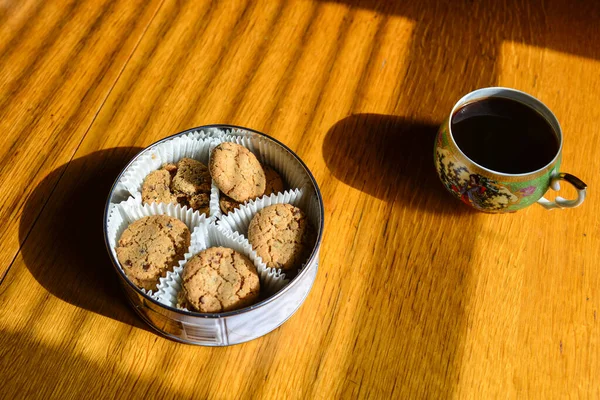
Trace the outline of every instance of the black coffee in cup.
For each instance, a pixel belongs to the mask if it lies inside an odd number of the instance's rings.
[[[492,97],[475,100],[462,106],[456,110],[451,119],[451,127],[452,135],[457,145],[466,156],[476,163],[486,168],[500,173],[513,174],[528,173],[539,169],[549,164],[559,151],[559,143],[558,136],[550,124],[542,115],[532,108],[515,100],[498,97]]]

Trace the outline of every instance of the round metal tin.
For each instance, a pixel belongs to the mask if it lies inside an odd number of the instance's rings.
[[[224,346],[242,343],[262,336],[277,328],[293,315],[305,300],[312,287],[317,273],[320,247],[323,234],[324,220],[324,213],[322,197],[318,186],[312,174],[301,159],[284,144],[258,131],[233,125],[206,125],[187,130],[165,138],[149,146],[136,155],[120,173],[111,189],[106,203],[103,222],[105,241],[110,258],[130,302],[134,309],[149,325],[160,333],[175,340],[186,343],[209,346]],[[168,306],[142,291],[129,281],[110,250],[107,234],[107,225],[110,206],[124,200],[123,194],[116,190],[122,175],[137,158],[157,145],[171,139],[197,131],[213,132],[228,131],[243,131],[244,135],[259,135],[288,152],[305,172],[316,200],[318,211],[318,222],[315,228],[317,232],[315,243],[307,263],[289,283],[275,294],[251,306],[238,310],[212,314],[187,311]]]

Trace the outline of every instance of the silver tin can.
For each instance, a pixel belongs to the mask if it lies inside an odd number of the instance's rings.
[[[207,125],[187,130],[163,139],[151,145],[136,155],[120,173],[112,187],[106,203],[103,223],[105,241],[109,255],[121,283],[133,308],[149,325],[160,333],[177,341],[192,344],[211,346],[224,346],[242,343],[262,336],[277,328],[295,313],[304,301],[311,289],[317,275],[319,255],[324,223],[324,213],[322,197],[318,186],[312,174],[300,158],[282,143],[262,133],[246,128],[229,125]],[[139,289],[127,279],[110,249],[107,229],[110,206],[126,199],[127,195],[119,185],[122,176],[136,159],[154,147],[166,141],[195,132],[225,132],[227,131],[248,136],[256,135],[289,153],[291,162],[297,163],[296,167],[305,173],[315,215],[316,240],[307,262],[299,272],[287,285],[271,296],[251,306],[238,310],[211,314],[186,311],[166,305]]]

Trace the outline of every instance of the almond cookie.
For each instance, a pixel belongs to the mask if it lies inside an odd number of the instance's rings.
[[[231,212],[232,212],[242,204],[242,203],[237,202],[224,194],[225,193],[220,193],[219,202],[220,208],[223,214],[227,215]]]
[[[182,289],[178,295],[178,306],[205,313],[214,313],[228,311],[243,308],[252,304],[259,298],[260,286],[258,274],[253,262],[244,255],[229,248],[219,247],[212,247],[197,254],[185,264],[182,276]]]
[[[164,169],[159,169],[148,174],[144,181],[142,188],[142,200],[144,204],[150,204],[155,202],[160,203],[177,203],[177,198],[171,191],[170,186],[172,177],[168,170]]]
[[[238,144],[230,142],[223,142],[214,148],[211,154],[209,165],[210,174],[216,185],[221,191],[234,200],[241,203],[248,200],[261,196],[265,191],[266,181],[265,175],[261,165],[255,155],[244,147]]]
[[[274,169],[267,165],[262,165],[265,174],[266,182],[265,191],[263,195],[269,195],[273,193],[279,193],[284,191],[284,185],[283,181],[281,177]],[[220,195],[219,202],[221,211],[225,214],[232,212],[242,204],[221,193]]]
[[[301,267],[309,250],[311,231],[304,213],[300,209],[289,204],[275,204],[260,210],[251,220],[248,230],[248,239],[256,252],[269,268],[280,268],[287,271],[293,271]]]
[[[156,290],[159,278],[165,276],[167,271],[172,269],[182,259],[190,244],[190,232],[188,228],[181,220],[165,215],[146,216],[135,221],[125,229],[118,242],[116,250],[118,260],[126,275],[136,286],[149,290]]]
[[[273,193],[279,193],[284,191],[285,186],[282,178],[276,170],[271,167],[267,165],[263,165],[263,169],[265,174],[266,181],[266,185],[264,195],[269,195]]]
[[[202,213],[209,214],[209,207],[211,184],[211,178],[207,167],[199,161],[188,158],[184,158],[175,164],[166,164],[160,169],[149,174],[144,181],[142,188],[142,200],[144,204],[150,204],[156,202],[161,203],[178,203],[183,206],[187,206]]]

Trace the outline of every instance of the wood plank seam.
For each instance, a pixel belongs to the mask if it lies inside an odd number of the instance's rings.
[[[73,158],[77,153],[81,145],[85,139],[91,128],[95,124],[96,119],[123,73],[144,37],[148,29],[151,25],[163,5],[165,0],[161,0],[159,5],[150,19],[132,50],[107,93],[105,97],[102,101],[94,115],[94,116],[70,158],[60,176],[55,183],[50,192],[42,207],[41,207],[24,239],[19,245],[19,247],[9,265],[0,279],[0,287],[4,281],[4,280],[21,251],[29,236],[35,227],[38,220],[49,201],[52,197],[56,188],[61,181]]]

